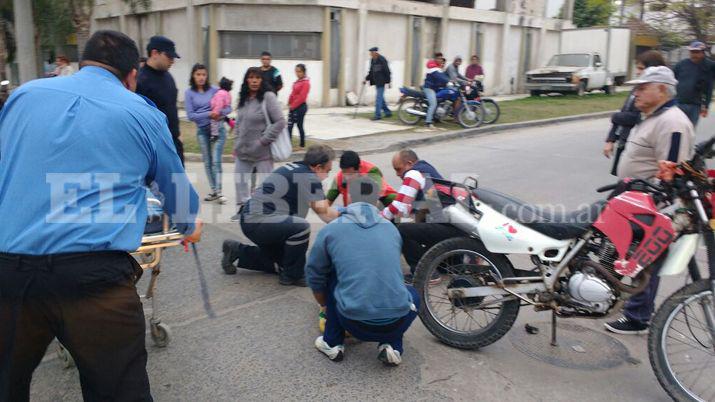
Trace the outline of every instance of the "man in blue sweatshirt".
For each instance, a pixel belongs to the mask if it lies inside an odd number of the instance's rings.
[[[371,181],[367,180],[359,186],[351,185],[350,198],[355,201],[346,208],[340,217],[326,226],[317,236],[305,269],[307,282],[321,308],[325,310],[326,322],[324,335],[316,338],[315,347],[333,361],[341,361],[344,356],[344,342],[345,331],[350,332],[354,338],[370,342],[378,342],[378,359],[388,366],[400,365],[403,352],[402,337],[416,317],[419,304],[419,297],[415,289],[404,284],[400,266],[401,238],[395,226],[381,216],[375,205],[379,196],[379,190]]]

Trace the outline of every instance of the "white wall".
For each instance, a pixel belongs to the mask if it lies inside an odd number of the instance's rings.
[[[405,60],[407,55],[406,46],[408,22],[410,18],[406,15],[379,13],[369,13],[367,17],[367,48],[363,52],[363,68],[356,71],[364,78],[369,70],[369,56],[368,49],[376,45],[380,52],[388,61],[392,76],[391,89],[386,89],[385,96],[388,102],[396,102],[400,96],[399,88],[404,85]],[[375,91],[374,87],[366,87],[362,102],[374,103]]]
[[[482,47],[483,51],[479,56],[485,73],[485,78],[484,82],[485,94],[490,95],[495,94],[498,88],[496,78],[497,78],[496,67],[499,62],[501,56],[500,47],[502,25],[493,24],[482,24],[482,30],[484,42]]]
[[[309,106],[316,106],[320,105],[322,98],[322,79],[323,61],[274,60],[272,64],[281,71],[284,86],[278,95],[278,99],[283,105],[287,105],[289,95],[291,91],[292,85],[296,80],[294,70],[295,64],[302,63],[306,65],[307,75],[310,79],[311,87],[308,99]],[[218,69],[217,74],[219,78],[224,76],[234,81],[234,87],[231,94],[234,108],[246,70],[251,67],[259,66],[261,62],[257,59],[223,59],[219,58],[217,65]]]
[[[447,60],[448,64],[452,62],[455,56],[459,55],[463,57],[463,61],[468,63],[470,55],[469,52],[472,41],[472,23],[465,21],[457,21],[453,20],[449,22],[448,31],[448,39],[446,45],[442,51]],[[485,44],[486,47],[489,44]]]

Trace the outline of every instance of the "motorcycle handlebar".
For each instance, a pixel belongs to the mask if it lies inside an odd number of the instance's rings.
[[[618,185],[618,183],[614,183],[616,184],[613,184],[601,187],[596,190],[599,193],[601,193],[614,190]]]
[[[714,136],[708,140],[696,145],[695,149],[695,153],[707,159],[713,157],[713,145],[715,145],[715,136]]]

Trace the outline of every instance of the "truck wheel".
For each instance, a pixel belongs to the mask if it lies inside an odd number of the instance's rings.
[[[615,86],[613,85],[608,85],[603,87],[603,91],[608,95],[612,95],[615,94]]]
[[[541,92],[537,90],[531,90],[530,92],[530,96],[533,97],[539,97],[541,94]]]
[[[577,93],[578,96],[580,97],[585,95],[587,91],[587,82],[585,81],[581,81],[578,88]]]

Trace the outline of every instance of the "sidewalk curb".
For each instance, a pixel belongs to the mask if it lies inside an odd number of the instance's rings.
[[[599,112],[546,119],[504,124],[498,124],[491,126],[485,126],[472,129],[455,130],[442,133],[423,133],[431,136],[423,138],[401,141],[382,147],[364,150],[359,151],[362,154],[371,154],[387,152],[424,145],[432,144],[462,138],[468,138],[489,135],[505,131],[519,129],[529,127],[539,127],[575,121],[585,119],[593,119],[609,117],[616,111]],[[201,154],[193,153],[185,153],[185,160],[189,162],[202,162]],[[223,163],[230,163],[234,162],[234,157],[229,155],[225,155],[221,158]],[[382,135],[382,133],[377,133],[359,137],[364,138],[372,136]],[[329,145],[333,140],[317,141]],[[305,152],[295,152],[293,156],[301,156]],[[342,149],[335,149],[338,153]]]
[[[538,127],[551,125],[585,119],[593,119],[609,117],[615,112],[615,111],[600,112],[546,119],[504,124],[498,124],[491,126],[487,126],[470,129],[451,131],[425,138],[401,141],[392,144],[384,147],[367,150],[362,150],[361,154],[370,154],[396,151],[402,149],[448,141],[461,138],[468,138],[489,135],[509,130],[519,129],[529,127]]]

